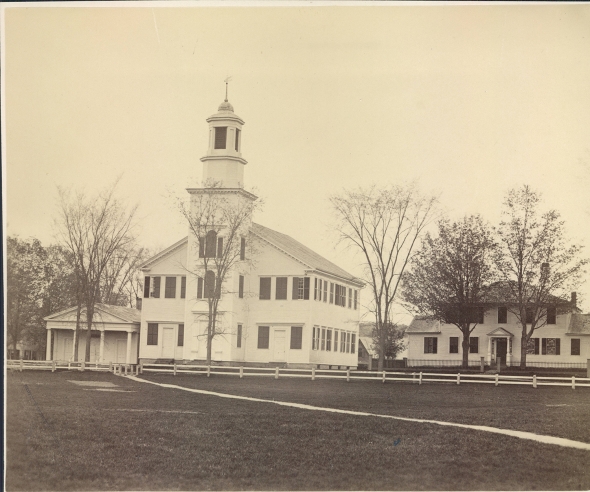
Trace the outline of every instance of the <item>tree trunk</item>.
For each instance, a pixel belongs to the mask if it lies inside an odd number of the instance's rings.
[[[521,353],[520,368],[522,369],[526,369],[526,365],[527,347],[528,343],[526,331],[526,327],[525,329],[524,327],[523,332],[521,339]]]
[[[469,347],[470,349],[469,342],[469,333],[465,334],[465,332],[463,333],[462,346],[462,366],[463,370],[468,368]]]

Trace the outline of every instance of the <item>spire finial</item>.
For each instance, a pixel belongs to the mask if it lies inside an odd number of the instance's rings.
[[[228,86],[229,80],[230,82],[232,78],[233,77],[229,76],[225,79],[226,89],[225,102],[228,102]]]

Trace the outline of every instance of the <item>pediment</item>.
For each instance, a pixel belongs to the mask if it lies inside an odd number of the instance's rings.
[[[106,312],[98,308],[95,311],[93,319],[93,323],[128,323],[129,321]],[[77,316],[77,309],[74,307],[64,311],[60,312],[45,318],[45,320],[62,322],[75,323]],[[83,326],[86,322],[86,314],[85,309],[81,311],[80,321]]]
[[[487,334],[487,336],[492,337],[513,337],[514,335],[510,332],[501,327],[499,327]]]

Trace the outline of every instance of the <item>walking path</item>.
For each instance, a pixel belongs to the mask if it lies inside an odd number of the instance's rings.
[[[189,392],[206,395],[215,396],[223,398],[234,399],[273,404],[289,407],[315,411],[319,411],[360,416],[384,418],[410,422],[423,423],[477,430],[530,440],[546,444],[551,444],[565,447],[585,450],[590,451],[590,444],[563,438],[541,435],[529,432],[511,430],[486,426],[472,425],[424,419],[411,418],[332,408],[322,407],[297,403],[263,399],[188,388],[176,385],[155,382],[147,380],[134,376],[127,376],[127,378],[138,382],[151,384],[166,388],[183,390]]]

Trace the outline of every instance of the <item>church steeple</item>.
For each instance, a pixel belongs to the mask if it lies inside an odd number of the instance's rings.
[[[226,85],[226,99],[220,105],[217,113],[211,116],[206,120],[209,124],[209,146],[206,156],[202,157],[203,167],[203,184],[215,182],[220,188],[244,188],[243,176],[244,172],[244,167],[248,162],[242,158],[241,149],[241,141],[242,127],[245,122],[234,113],[234,109],[227,99],[227,82]]]

